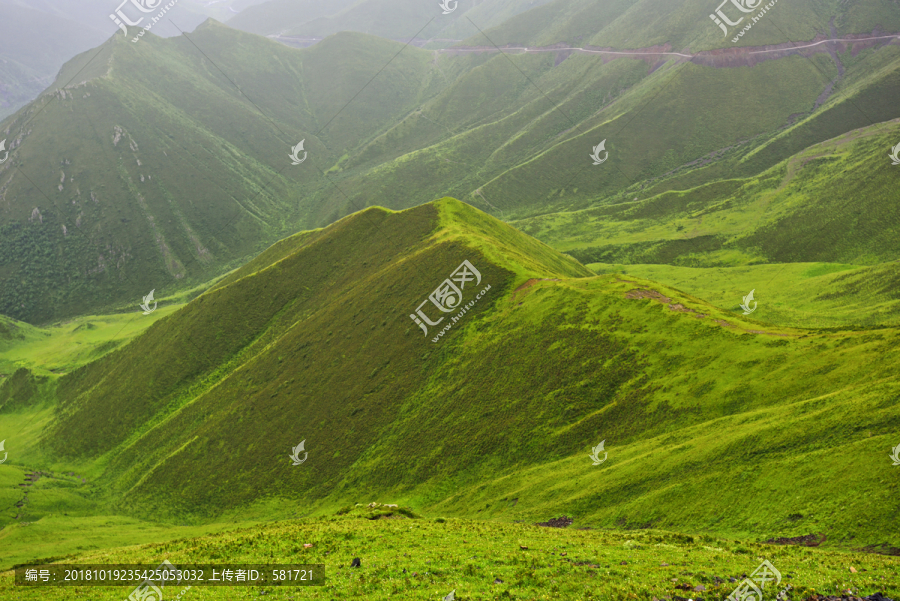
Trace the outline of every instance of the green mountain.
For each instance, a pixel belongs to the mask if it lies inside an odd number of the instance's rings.
[[[900,14],[891,0],[875,0],[864,4],[836,3],[827,4],[811,0],[800,0],[772,5],[767,11],[763,10],[768,3],[753,0],[742,3],[749,11],[739,12],[731,3],[723,9],[726,17],[733,22],[744,19],[737,27],[726,27],[726,35],[710,17],[722,3],[705,0],[685,0],[674,2],[663,0],[612,1],[599,3],[588,0],[556,0],[508,19],[484,32],[498,46],[509,44],[525,44],[529,46],[548,46],[560,43],[619,49],[633,48],[666,47],[676,51],[786,44],[800,46],[800,42],[828,34],[835,38],[849,34],[888,32],[900,31]],[[753,16],[759,19],[735,44],[731,41]],[[485,44],[483,36],[473,35],[465,44]]]
[[[110,17],[118,7],[133,21],[145,15],[128,3],[123,7],[121,3],[108,0],[0,0],[0,120],[4,119],[40,95],[53,81],[64,64],[78,54],[95,47],[120,31]],[[212,3],[199,0],[179,0],[169,19],[160,20],[152,26],[154,34],[161,36],[178,36],[183,31],[190,31],[211,16],[224,22],[241,10],[262,0],[218,0]],[[165,4],[155,0],[144,4],[164,8]]]
[[[900,215],[894,202],[897,171],[887,153],[900,139],[900,118],[874,126],[861,128],[814,145],[755,176],[731,178],[682,190],[643,193],[650,197],[590,209],[550,214],[514,222],[518,228],[594,267],[599,272],[626,272],[672,285],[726,308],[736,308],[738,298],[753,288],[767,297],[766,309],[755,316],[773,323],[803,327],[896,324],[899,245],[887,224],[896,223]],[[753,161],[777,144],[779,139],[759,149]]]
[[[708,183],[686,190],[649,191],[648,198],[579,211],[536,217],[514,222],[518,227],[585,262],[658,263],[700,267],[814,261],[869,265],[895,260],[900,254],[900,247],[889,231],[878,226],[897,220],[894,188],[897,173],[888,154],[900,131],[900,118],[870,127],[861,128],[812,146],[753,177],[738,177]],[[587,240],[602,240],[603,246],[591,246]]]
[[[3,124],[12,157],[0,169],[0,312],[35,324],[97,310],[98,305],[134,305],[152,289],[171,294],[237,267],[276,240],[299,230],[323,226],[376,201],[398,211],[449,194],[507,220],[616,203],[669,190],[685,193],[706,184],[724,192],[734,178],[752,178],[805,149],[853,129],[898,118],[900,111],[892,100],[900,91],[897,49],[888,39],[809,47],[807,56],[745,47],[697,53],[689,60],[650,47],[611,56],[548,48],[502,56],[488,48],[423,50],[357,33],[340,33],[302,51],[210,22],[185,38],[161,40],[151,33],[134,43],[120,35],[72,61],[42,98]],[[309,159],[301,165],[290,165],[289,150],[303,139]],[[609,155],[603,165],[592,165],[589,154],[603,140]],[[855,27],[863,22],[833,8]],[[695,24],[698,33],[716,25],[702,21]]]
[[[576,515],[581,523],[603,526],[652,527],[755,539],[827,532],[830,545],[895,547],[889,453],[898,425],[897,328],[804,330],[767,326],[669,287],[630,276],[594,276],[571,259],[462,202],[446,199],[397,213],[372,207],[325,228],[286,238],[181,309],[153,324],[129,344],[54,381],[57,405],[42,434],[17,439],[18,461],[62,472],[77,466],[94,482],[92,503],[155,519],[222,520],[263,511],[331,512],[353,498],[390,498],[428,512],[471,517]],[[426,298],[466,260],[482,278],[463,287],[459,320],[440,337],[441,323],[424,333],[410,316],[424,300],[430,320],[440,313]],[[593,466],[587,455],[604,440],[606,461]],[[303,440],[303,463],[294,467],[287,455]],[[814,483],[824,478],[830,483],[827,496]]]
[[[191,281],[196,283],[237,265],[310,220],[309,192],[327,184],[314,169],[290,169],[289,149],[305,136],[309,153],[322,155],[324,144],[341,144],[355,124],[344,122],[316,140],[312,134],[334,116],[330,98],[354,96],[357,87],[330,83],[332,60],[327,44],[305,55],[267,40],[213,25],[191,38],[203,48],[230,48],[236,37],[244,40],[233,63],[222,58],[217,62],[252,91],[252,101],[219,72],[208,72],[205,59],[190,42],[146,37],[136,44],[116,35],[97,52],[85,53],[66,66],[54,87],[7,123],[9,159],[0,169],[0,189],[5,204],[0,229],[0,306],[7,315],[31,321],[46,321],[59,316],[90,312],[99,305],[137,301],[151,290]],[[382,41],[382,53],[370,53],[346,68],[359,72],[360,80],[378,67],[395,45]],[[274,70],[291,69],[293,78],[273,78],[266,69],[259,69],[258,58],[272,53],[284,59]],[[378,105],[356,115],[375,123],[393,121],[396,109]],[[331,95],[310,95],[309,82],[296,76],[303,71]],[[394,94],[402,90],[385,81],[384,88]]]

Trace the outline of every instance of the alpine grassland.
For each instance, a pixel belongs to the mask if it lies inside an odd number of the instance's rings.
[[[7,494],[12,506],[1,560],[6,568],[49,558],[60,563],[220,562],[325,563],[329,574],[326,588],[266,591],[282,598],[432,598],[456,588],[457,598],[592,599],[672,596],[686,582],[722,599],[762,559],[774,561],[798,593],[892,590],[900,567],[891,555],[900,545],[894,524],[897,487],[888,456],[900,423],[897,326],[802,328],[766,323],[633,273],[595,275],[578,262],[467,204],[447,198],[399,212],[371,207],[324,228],[288,237],[119,345],[96,360],[39,377],[22,368],[0,386],[17,403],[0,405],[0,424],[28,424],[13,441],[16,456],[5,467],[9,484],[23,476],[27,485]],[[481,273],[477,288],[465,287],[463,301],[490,285],[486,294],[437,343],[410,319],[410,313],[465,260]],[[255,589],[203,587],[201,595],[216,600],[263,594]],[[32,357],[36,331],[8,344],[7,358]],[[822,549],[776,547],[764,541],[810,536]],[[120,590],[72,588],[50,593],[112,599]],[[293,467],[287,451],[303,440],[310,457]],[[566,531],[533,525],[563,515],[572,521]],[[608,458],[593,466],[588,452],[603,440]],[[362,557],[363,571],[348,568],[351,558]],[[369,502],[400,504],[369,512]],[[814,277],[842,274],[825,266]],[[19,587],[15,595],[49,594]]]
[[[884,154],[900,131],[900,119],[850,131],[817,144],[773,166],[754,177],[726,179],[685,190],[667,190],[641,200],[636,199],[595,208],[549,214],[513,222],[519,228],[586,263],[653,263],[692,267],[722,267],[816,261],[872,266],[893,261],[900,251],[896,238],[883,224],[897,222],[896,190],[891,163]]]
[[[660,2],[610,3],[597,10],[601,24],[583,17],[596,3],[557,0],[510,17],[449,48],[424,49],[365,33],[340,31],[302,50],[210,20],[185,36],[162,39],[150,33],[134,43],[121,34],[70,60],[44,94],[0,123],[11,155],[0,169],[0,313],[38,325],[89,313],[106,313],[155,289],[171,297],[240,266],[286,235],[326,225],[376,203],[396,211],[452,195],[504,221],[602,206],[672,191],[683,192],[737,178],[750,179],[803,150],[844,133],[900,117],[897,45],[884,36],[853,40],[870,32],[877,10],[843,9],[833,34],[842,40],[797,51],[781,50],[760,25],[737,48],[709,49],[718,31],[699,0],[673,8]],[[647,20],[625,41],[617,38],[644,14],[657,14],[675,30],[697,39],[662,44],[657,21]],[[449,15],[462,27],[473,27],[467,12],[503,17],[513,6],[498,0]],[[601,168],[587,164],[589,150],[604,140],[611,157]],[[567,41],[569,22],[596,28],[597,37]],[[352,21],[379,9],[378,2],[361,2],[340,18]],[[302,167],[290,166],[289,151],[303,140],[308,157]],[[533,32],[539,26],[555,38],[551,44]]]
[[[118,35],[68,61],[39,96],[0,123],[0,599],[158,601],[128,587],[15,585],[15,571],[55,564],[310,565],[326,574],[320,587],[166,585],[163,599],[542,601],[726,601],[765,560],[781,573],[754,601],[886,601],[900,599],[900,207],[900,11],[895,0],[769,2],[761,19],[749,15],[759,1],[685,0],[231,0],[202,7],[223,17],[173,37]],[[0,77],[0,98],[22,96],[50,58],[20,64],[4,53],[3,31],[18,41],[28,35],[0,22]],[[182,0],[177,9],[199,15],[201,6]]]
[[[197,528],[171,528],[165,533],[179,538],[161,543],[124,546],[113,550],[85,551],[58,559],[62,562],[97,564],[118,563],[158,565],[164,557],[175,565],[230,562],[248,564],[287,563],[325,565],[326,585],[297,587],[192,587],[183,598],[226,600],[266,597],[272,599],[362,599],[381,601],[392,599],[441,600],[453,589],[458,600],[553,599],[596,601],[607,599],[645,599],[690,593],[716,599],[725,595],[766,556],[784,575],[778,588],[769,583],[765,592],[772,594],[787,587],[795,598],[853,590],[884,590],[896,585],[898,574],[896,558],[862,553],[839,553],[808,548],[759,544],[706,535],[690,536],[653,529],[629,531],[591,530],[564,530],[494,520],[480,521],[417,515],[405,508],[387,509],[357,503],[317,519],[294,519],[265,524],[243,525],[225,532],[208,534]],[[10,599],[73,599],[120,600],[130,592],[132,587],[73,586],[32,588],[12,585],[6,571],[0,581],[0,591]],[[172,583],[164,589],[167,600],[184,590],[183,585]],[[139,536],[138,528],[118,522],[120,532]],[[352,558],[362,556],[360,569],[349,568]],[[38,529],[39,523],[18,529]],[[66,528],[61,519],[53,525]]]

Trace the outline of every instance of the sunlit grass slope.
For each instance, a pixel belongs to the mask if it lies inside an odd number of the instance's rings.
[[[893,142],[900,133],[900,121],[895,120],[851,132],[815,145],[779,163],[755,177],[725,179],[681,191],[670,190],[645,199],[569,213],[557,213],[514,222],[517,227],[586,263],[661,263],[692,267],[717,267],[765,263],[824,262],[869,265],[895,260],[900,254],[900,242],[893,232],[900,219],[896,199],[897,170],[888,156]]]
[[[159,320],[128,345],[58,380],[56,420],[40,438],[29,436],[18,460],[63,472],[76,465],[96,486],[92,502],[115,511],[167,520],[241,519],[249,510],[265,516],[329,511],[363,495],[386,495],[421,509],[468,517],[535,519],[570,511],[581,523],[611,527],[644,525],[749,538],[827,532],[829,546],[899,548],[889,499],[898,489],[888,455],[900,424],[897,331],[811,331],[772,326],[648,280],[614,274],[598,276],[542,244],[458,201],[447,199],[398,213],[371,209],[285,241],[169,317]],[[464,259],[472,262],[492,289],[436,344],[408,316]],[[605,439],[609,460],[592,467],[589,449]],[[302,440],[309,459],[294,467],[287,455]],[[816,483],[829,481],[827,496]]]
[[[596,272],[629,274],[663,283],[683,291],[687,291],[720,308],[740,314],[742,298],[752,290],[758,304],[752,315],[754,319],[767,323],[807,328],[900,326],[900,299],[897,294],[899,263],[893,262],[871,267],[826,263],[801,263],[758,265],[724,268],[698,268],[649,264],[623,265],[589,264]]]
[[[166,559],[178,567],[192,563],[219,564],[324,564],[327,582],[321,587],[192,587],[183,598],[230,600],[245,598],[292,599],[440,600],[453,590],[458,601],[505,599],[587,601],[661,598],[688,595],[709,599],[723,599],[767,558],[781,574],[781,582],[770,581],[763,590],[768,597],[788,588],[791,598],[804,599],[812,595],[892,593],[900,584],[900,567],[896,558],[860,553],[840,553],[800,547],[766,545],[709,536],[690,536],[654,529],[625,532],[546,528],[534,525],[420,516],[403,509],[357,507],[345,507],[342,515],[278,522],[203,536],[198,530],[178,530],[178,539],[152,544],[138,544],[100,551],[85,550],[56,560],[60,563],[100,564],[119,563],[157,565]],[[38,588],[14,587],[12,570],[0,574],[0,596],[24,600],[121,600],[135,587],[94,587]],[[138,525],[120,524],[122,534],[139,536]],[[40,528],[36,525],[16,527],[17,536],[29,536],[21,531]],[[349,568],[353,558],[360,558],[360,568]],[[173,597],[185,588],[173,585]],[[61,519],[53,525],[66,527]]]

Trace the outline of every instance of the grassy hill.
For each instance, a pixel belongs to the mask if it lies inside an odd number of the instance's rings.
[[[89,308],[139,299],[153,289],[169,292],[198,283],[229,269],[310,220],[309,197],[316,188],[328,185],[314,169],[290,169],[289,148],[306,136],[308,152],[327,165],[326,144],[344,145],[359,121],[374,125],[394,119],[397,108],[379,103],[366,107],[315,139],[312,135],[334,116],[332,101],[352,98],[359,89],[351,82],[364,80],[388,59],[395,45],[381,41],[382,56],[371,51],[356,55],[349,46],[330,56],[328,44],[305,54],[266,40],[212,24],[192,40],[205,49],[230,47],[239,38],[235,58],[217,57],[216,63],[247,86],[252,99],[238,91],[223,73],[206,70],[206,60],[190,42],[145,38],[135,45],[117,35],[98,51],[79,56],[62,71],[57,85],[6,125],[13,157],[0,168],[0,186],[7,203],[0,226],[0,273],[3,283],[0,306],[7,315],[34,322],[89,312]],[[403,81],[387,73],[373,88],[388,96],[404,93]],[[334,80],[333,61],[352,55],[345,68],[357,76]],[[259,56],[278,55],[284,62],[261,66]],[[397,75],[421,61],[397,60]],[[310,78],[320,83],[317,95],[310,94]],[[292,78],[271,77],[285,69],[292,71]],[[40,273],[39,277],[22,278],[24,273]],[[165,80],[165,96],[158,89]]]
[[[754,177],[736,177],[687,189],[650,194],[649,198],[580,211],[557,213],[515,222],[516,226],[604,273],[628,273],[666,283],[711,302],[724,309],[736,309],[741,297],[753,289],[768,299],[754,317],[772,323],[802,327],[896,325],[898,248],[892,226],[899,220],[894,200],[896,174],[887,153],[900,135],[900,119],[856,130],[807,148]]]
[[[450,194],[506,220],[625,201],[637,197],[710,186],[723,190],[724,180],[752,178],[802,150],[853,129],[900,117],[894,98],[900,91],[897,46],[874,42],[812,49],[809,54],[734,60],[704,54],[689,62],[674,56],[602,56],[564,51],[508,55],[422,50],[362,34],[343,32],[302,51],[210,22],[186,38],[161,40],[150,34],[135,45],[120,36],[70,62],[44,96],[3,123],[12,157],[0,169],[0,312],[35,325],[136,301],[152,289],[171,295],[235,268],[287,234],[324,225],[376,202],[397,211]],[[610,155],[602,166],[590,165],[589,150],[605,138]],[[287,153],[304,139],[309,161],[291,166]]]
[[[355,497],[389,498],[433,514],[537,521],[565,513],[586,526],[648,527],[753,540],[821,533],[837,548],[896,548],[889,497],[897,492],[888,456],[898,426],[897,329],[804,330],[769,326],[665,286],[630,276],[592,276],[575,262],[469,206],[447,199],[398,213],[371,208],[325,228],[286,239],[178,311],[157,321],[129,344],[58,379],[54,413],[40,416],[47,428],[18,441],[17,462],[57,472],[76,470],[90,480],[92,509],[170,521],[217,522],[298,511],[305,515],[334,511]],[[489,291],[436,343],[408,315],[465,259],[478,268]],[[301,466],[292,466],[287,454],[303,439],[310,456]],[[587,454],[603,439],[610,458],[600,466],[592,466]],[[30,521],[55,513],[52,503],[33,507]],[[834,487],[824,497],[816,483],[824,478]]]
[[[120,4],[106,0],[1,0],[0,5],[0,120],[4,119],[40,95],[54,80],[61,67],[76,55],[97,46],[120,31],[109,17]],[[180,0],[171,15],[178,27],[168,19],[159,20],[152,29],[155,35],[168,37],[180,35],[181,31],[191,31],[208,18],[213,17],[223,21],[235,15],[235,11],[262,0],[219,0],[210,3],[199,0]],[[122,9],[129,18],[136,19],[141,14],[129,4]]]

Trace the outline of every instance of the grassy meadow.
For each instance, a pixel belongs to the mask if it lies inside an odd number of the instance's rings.
[[[654,265],[593,265],[595,273],[548,246],[463,203],[448,199],[400,212],[372,209],[284,240],[229,276],[162,304],[148,319],[98,315],[45,329],[6,326],[2,356],[16,370],[0,388],[0,424],[10,456],[3,468],[5,506],[0,569],[33,562],[100,563],[325,563],[328,585],[299,589],[193,587],[184,594],[200,599],[293,598],[440,599],[455,588],[459,599],[722,599],[765,558],[777,565],[796,600],[816,595],[890,593],[897,588],[900,550],[893,500],[900,482],[888,456],[900,427],[896,365],[900,332],[887,316],[893,300],[867,304],[850,283],[892,276],[888,265],[796,264],[704,269]],[[398,289],[423,295],[465,257],[493,291],[437,346],[406,315],[421,301]],[[786,289],[777,303],[760,286],[758,311],[744,317],[727,295],[726,282],[746,286],[754,278],[769,278]],[[12,598],[119,598],[129,591],[115,588],[14,589],[9,571],[0,580]],[[863,327],[847,311],[815,323],[813,315],[833,313],[842,292],[855,301]],[[311,456],[301,467],[291,467],[287,451],[304,438]],[[772,538],[813,538],[819,547],[764,544]],[[602,440],[609,457],[595,467],[587,455]],[[108,351],[89,363],[74,341]],[[574,520],[567,529],[534,526],[562,515]],[[402,510],[349,505],[350,501],[399,503]],[[813,286],[822,294],[802,297]]]
[[[767,596],[790,586],[790,597],[803,599],[813,595],[864,595],[900,587],[900,563],[894,558],[863,553],[839,553],[806,547],[757,544],[711,536],[692,536],[653,529],[626,531],[580,529],[577,521],[566,529],[543,527],[527,523],[420,516],[406,509],[395,510],[359,504],[339,510],[340,515],[279,521],[267,524],[241,524],[225,532],[208,533],[199,528],[170,528],[162,535],[173,540],[90,551],[59,559],[60,563],[128,563],[157,565],[165,558],[177,566],[190,563],[326,564],[327,583],[320,587],[192,587],[184,598],[220,600],[264,597],[274,599],[369,599],[375,601],[392,599],[439,600],[453,590],[459,601],[504,599],[594,601],[609,599],[693,598],[723,599],[766,558],[783,575],[780,584],[764,589]],[[123,599],[133,587],[15,587],[9,570],[0,574],[0,595],[9,599]],[[162,534],[142,525],[108,521],[94,526],[113,527],[136,540]],[[62,521],[52,524],[65,533],[68,524]],[[352,558],[360,558],[360,568],[350,568]]]

